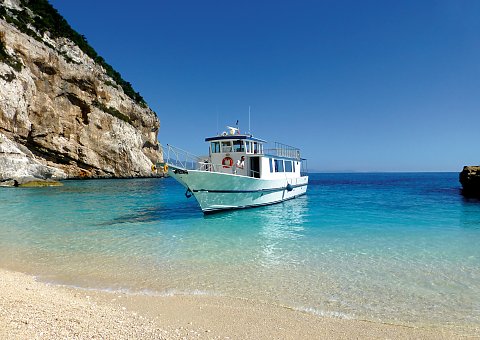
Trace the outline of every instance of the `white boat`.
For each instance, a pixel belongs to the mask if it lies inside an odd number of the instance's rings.
[[[198,157],[178,148],[168,145],[164,150],[165,163],[160,163],[156,165],[161,168],[186,188],[186,197],[194,196],[205,214],[223,210],[255,207],[277,203],[303,195],[307,192],[308,178],[304,173],[305,164],[306,160],[301,158],[299,149],[279,143],[275,143],[275,147],[271,149],[264,148],[266,141],[256,138],[249,134],[240,134],[238,129],[229,127],[229,131],[217,136],[206,138],[205,141],[209,143],[209,155],[205,157]]]

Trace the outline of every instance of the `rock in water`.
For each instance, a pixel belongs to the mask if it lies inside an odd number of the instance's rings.
[[[480,197],[480,166],[464,166],[463,170],[460,174],[459,179],[463,187],[462,194],[467,197]]]
[[[33,187],[52,187],[63,186],[62,182],[47,180],[30,180],[32,181],[27,181],[24,183],[17,185],[20,187],[32,188]]]
[[[163,158],[157,139],[160,123],[155,113],[146,104],[141,96],[89,46],[84,37],[72,30],[68,24],[46,0],[25,1],[15,0],[0,0],[0,180],[19,177],[54,178],[140,177],[152,176],[151,165]]]

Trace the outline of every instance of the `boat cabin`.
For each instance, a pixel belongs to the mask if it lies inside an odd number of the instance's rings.
[[[300,150],[277,142],[274,149],[263,149],[267,142],[247,134],[223,133],[222,135],[213,137],[206,138],[205,141],[209,143],[209,161],[204,170],[232,174],[257,178],[268,179],[293,178],[300,177],[301,169]]]

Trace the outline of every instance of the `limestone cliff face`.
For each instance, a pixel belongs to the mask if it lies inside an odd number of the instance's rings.
[[[155,113],[143,103],[130,98],[114,80],[108,76],[104,68],[98,64],[69,39],[60,37],[52,38],[48,32],[39,33],[40,39],[21,32],[17,26],[0,18],[0,179],[22,176],[65,178],[122,177],[152,176],[151,165],[163,158],[156,138],[160,124]],[[13,16],[29,9],[23,8],[21,0],[0,0],[0,8]]]

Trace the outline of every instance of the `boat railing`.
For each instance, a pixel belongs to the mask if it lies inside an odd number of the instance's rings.
[[[209,162],[207,161],[209,160],[199,161],[199,165],[196,170],[205,171],[223,173],[225,173],[226,168],[228,170],[226,171],[231,171],[231,173],[236,174],[240,171],[243,171],[243,168],[239,168],[236,164],[230,165],[217,164]]]
[[[164,161],[167,163],[177,167],[189,170],[197,170],[201,162],[202,164],[202,158],[180,148],[167,144],[166,147],[161,146],[163,147]]]
[[[208,161],[208,159],[204,159],[206,160],[200,160],[198,163],[196,170],[212,172],[223,172],[219,170],[222,168],[232,168],[232,169],[236,166],[230,166],[219,164],[215,164]]]
[[[201,157],[180,148],[167,144],[166,147],[162,146],[164,158],[164,162],[176,167],[188,170],[196,170],[203,171],[224,173],[226,168],[231,169],[232,173],[237,173],[237,169],[236,164],[231,165],[217,164],[210,162],[209,156]],[[276,143],[277,148],[269,150],[268,154],[280,157],[292,158],[301,161],[301,176],[308,174],[307,161],[306,159],[300,158],[300,153],[299,149],[285,145],[280,143]],[[260,177],[260,173],[252,169],[248,171],[250,177]]]
[[[307,159],[301,159],[302,163],[301,161],[301,171],[300,169],[301,176],[307,176],[308,174],[308,166]]]
[[[277,142],[274,143],[274,148],[270,148],[265,150],[265,154],[274,155],[272,156],[291,158],[299,160],[301,159],[300,149],[298,148]]]
[[[167,144],[166,147],[162,146],[163,150],[164,158],[164,162],[170,165],[187,170],[194,170],[214,172],[223,172],[222,170],[226,168],[231,168],[233,173],[235,171],[236,165],[229,166],[227,165],[211,163],[208,156],[202,157],[193,154],[187,151],[177,147]]]

